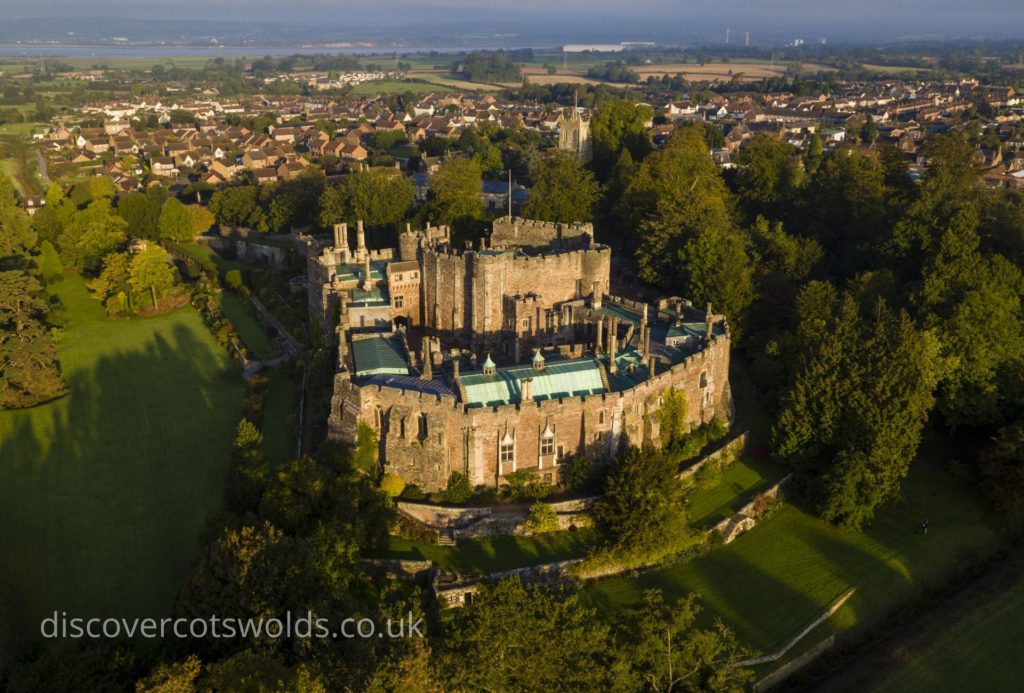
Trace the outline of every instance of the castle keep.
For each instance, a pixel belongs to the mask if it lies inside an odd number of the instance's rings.
[[[353,443],[360,423],[376,430],[383,466],[427,491],[442,489],[453,472],[465,473],[474,485],[499,486],[506,475],[524,468],[558,484],[563,463],[579,454],[595,461],[612,456],[624,443],[661,445],[658,413],[665,392],[673,388],[686,394],[688,425],[732,416],[729,383],[729,329],[724,317],[672,297],[648,305],[610,295],[611,249],[594,241],[592,225],[546,223],[506,217],[494,221],[491,233],[478,248],[454,248],[448,227],[405,228],[395,249],[368,250],[361,224],[357,225],[355,248],[350,246],[346,224],[335,226],[333,245],[309,252],[310,312],[326,337],[338,339],[339,353],[329,423],[330,437]]]

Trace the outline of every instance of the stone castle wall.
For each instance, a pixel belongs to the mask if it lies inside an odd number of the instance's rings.
[[[331,438],[353,442],[360,421],[376,429],[380,440],[380,459],[386,470],[398,473],[407,482],[430,492],[444,487],[452,471],[466,474],[474,485],[499,486],[504,476],[518,469],[527,469],[554,483],[559,480],[559,462],[581,454],[594,461],[611,457],[622,443],[660,445],[656,412],[663,392],[672,387],[684,391],[688,403],[687,422],[693,427],[717,417],[731,419],[731,396],[728,383],[729,335],[717,335],[708,347],[628,391],[485,408],[466,409],[453,395],[439,396],[375,385],[359,388],[345,372],[337,374],[329,424]],[[511,463],[499,463],[499,443],[507,433],[515,440],[515,461]],[[549,425],[555,434],[555,455],[540,455],[540,435]]]
[[[539,299],[537,308],[541,311],[552,309],[556,304],[591,294],[596,284],[602,293],[609,291],[611,250],[605,247],[596,248],[536,256],[505,254],[490,254],[470,251],[460,254],[445,251],[425,250],[423,260],[423,303],[426,308],[424,318],[426,326],[440,333],[454,336],[472,334],[486,340],[505,330],[521,332],[522,326],[505,326],[503,297],[536,293]],[[525,329],[533,331],[544,328],[542,324],[534,324]]]

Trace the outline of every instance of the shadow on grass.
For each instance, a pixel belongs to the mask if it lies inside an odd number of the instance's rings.
[[[61,400],[28,410],[0,412],[0,581],[11,590],[3,595],[14,607],[18,640],[38,637],[40,620],[58,610],[85,617],[156,616],[169,614],[176,593],[198,551],[197,537],[206,518],[220,507],[233,430],[240,412],[241,386],[238,372],[205,333],[197,316],[178,313],[129,324],[92,324],[83,326],[99,355],[91,362],[77,353],[66,373],[71,393]]]

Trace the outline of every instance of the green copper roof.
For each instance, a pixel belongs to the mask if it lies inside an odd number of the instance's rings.
[[[532,362],[534,364],[542,364],[546,361],[538,348],[535,352]]]
[[[483,368],[495,368],[495,364],[490,355],[489,353],[483,365]]]
[[[464,374],[459,378],[466,394],[468,406],[492,406],[521,402],[521,380],[532,379],[532,396],[535,401],[565,397],[598,394],[605,392],[599,364],[594,358],[573,359],[548,364],[543,371],[537,371],[531,366],[521,366],[499,369],[495,375],[487,376],[479,372]]]
[[[401,345],[397,338],[381,336],[353,340],[352,347],[356,376],[387,375],[409,375],[409,368]]]
[[[598,312],[607,317],[615,317],[622,321],[630,322],[638,326],[643,318],[640,314],[618,304],[611,302],[604,302]]]

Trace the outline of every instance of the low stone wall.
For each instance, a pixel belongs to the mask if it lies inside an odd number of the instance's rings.
[[[770,674],[754,684],[753,689],[754,693],[760,693],[771,689],[816,659],[833,646],[836,639],[835,635],[830,635],[809,650],[780,667]]]
[[[721,535],[726,544],[731,543],[734,539],[755,526],[763,514],[767,505],[778,500],[784,486],[792,475],[788,475],[782,479],[758,494],[738,511],[730,517],[716,524],[712,529]]]
[[[426,526],[435,529],[449,529],[461,527],[468,525],[492,514],[492,509],[488,507],[469,507],[465,508],[440,506],[402,501],[397,501],[397,508],[399,512],[408,516]]]
[[[286,252],[282,247],[266,245],[251,241],[228,238],[213,237],[208,239],[210,247],[222,253],[226,250],[234,252],[237,257],[250,264],[282,269],[285,265]]]
[[[746,445],[749,435],[748,430],[738,434],[723,445],[718,449],[702,458],[681,471],[676,477],[682,480],[689,479],[707,465],[712,465],[720,463],[738,455],[743,450]]]
[[[380,559],[365,558],[358,561],[370,572],[380,573],[395,577],[414,578],[420,575],[429,573],[434,567],[433,561],[427,560]]]

